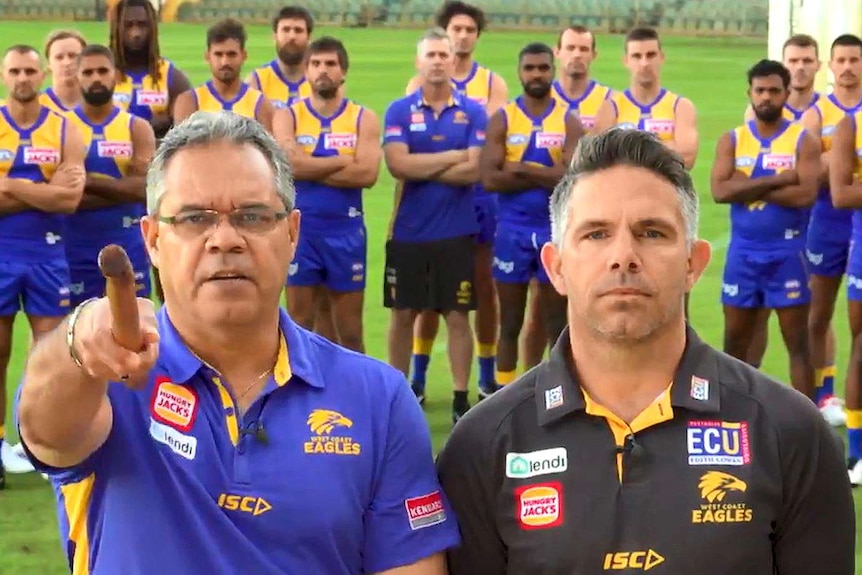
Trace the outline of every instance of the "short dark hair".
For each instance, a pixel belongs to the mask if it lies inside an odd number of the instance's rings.
[[[224,42],[228,40],[235,40],[239,43],[241,48],[244,49],[247,39],[247,34],[242,23],[232,18],[227,18],[215,24],[208,29],[207,34],[207,48],[210,48],[212,44]]]
[[[349,58],[344,44],[337,38],[330,36],[324,36],[310,43],[307,50],[307,56],[323,53],[336,53],[340,66],[344,72],[347,72],[349,65]]]
[[[837,37],[832,43],[830,51],[830,57],[836,47],[842,46],[843,47],[858,47],[862,53],[862,39],[856,35],[848,34],[844,34]]]
[[[116,59],[111,49],[106,46],[99,44],[89,44],[83,48],[78,57],[78,65],[84,57],[91,56],[102,56],[107,58],[111,62],[112,66],[116,66]]]
[[[283,20],[291,19],[302,20],[305,22],[306,28],[309,35],[313,32],[314,20],[312,15],[309,10],[301,6],[290,5],[282,7],[272,20],[272,26],[273,32],[277,31],[279,23]]]
[[[35,52],[37,56],[40,56],[39,51],[34,47],[30,45],[26,44],[16,44],[8,47],[4,52],[4,57],[12,52],[23,55],[31,52]]]
[[[567,31],[571,31],[578,34],[591,34],[592,43],[591,47],[593,51],[595,51],[596,45],[596,40],[595,35],[591,29],[586,26],[582,25],[570,25],[562,30],[559,34],[556,45],[558,49],[562,47],[562,39],[564,35]]]
[[[456,16],[461,15],[465,15],[471,18],[476,23],[478,35],[485,30],[487,23],[485,14],[483,10],[477,6],[458,0],[447,0],[440,8],[435,17],[437,25],[445,30],[448,26],[451,19]]]
[[[769,76],[776,75],[780,77],[785,88],[789,88],[791,80],[791,75],[787,68],[780,62],[766,59],[762,59],[756,63],[753,67],[748,70],[747,75],[749,87],[751,86],[754,78],[764,78]]]
[[[635,27],[630,30],[625,37],[624,48],[627,48],[629,42],[655,40],[661,49],[661,43],[659,35],[655,29],[648,27]]]
[[[696,238],[698,218],[698,196],[689,173],[686,169],[682,157],[662,143],[654,134],[645,131],[614,127],[595,135],[581,137],[567,171],[552,193],[550,204],[553,243],[561,246],[568,221],[568,212],[573,187],[582,177],[621,165],[643,168],[666,180],[676,188],[680,198],[680,205],[686,227],[686,237],[689,244]]]
[[[539,42],[533,42],[523,47],[519,53],[518,59],[519,63],[525,55],[538,55],[547,54],[553,61],[554,53],[552,48],[546,44]]]
[[[792,46],[802,48],[814,47],[815,52],[815,56],[819,56],[819,46],[817,41],[812,36],[805,34],[794,34],[785,41],[782,47],[782,56],[787,47]]]

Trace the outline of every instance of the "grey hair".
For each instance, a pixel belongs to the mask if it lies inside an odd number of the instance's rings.
[[[450,52],[454,51],[454,47],[451,39],[443,28],[439,27],[434,27],[423,33],[417,44],[417,55],[422,56],[422,47],[425,41],[432,40],[445,40],[449,47]]]
[[[295,203],[295,190],[291,167],[284,153],[276,141],[257,121],[229,112],[204,112],[198,111],[181,123],[171,129],[161,142],[150,164],[147,174],[147,206],[149,215],[157,213],[163,196],[167,192],[164,181],[165,171],[170,160],[182,149],[194,146],[218,142],[226,142],[239,145],[250,144],[262,153],[274,171],[274,186],[285,207],[289,211],[293,210]]]
[[[678,192],[680,207],[685,226],[686,241],[690,248],[697,236],[699,213],[699,199],[690,176],[681,157],[662,143],[655,135],[644,131],[615,127],[597,135],[584,137],[580,140],[566,173],[556,186],[550,200],[552,242],[560,248],[564,239],[569,219],[570,201],[574,185],[583,177],[619,165],[627,165],[646,169],[670,182]]]

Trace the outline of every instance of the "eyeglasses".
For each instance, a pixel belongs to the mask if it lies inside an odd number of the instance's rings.
[[[226,216],[229,224],[237,231],[244,234],[264,234],[273,230],[278,222],[288,217],[290,212],[284,211],[280,212],[266,206],[249,207],[239,208],[225,214],[216,210],[202,209],[185,210],[173,216],[158,216],[158,220],[173,226],[177,234],[189,238],[201,236],[212,232],[219,225],[222,215]]]

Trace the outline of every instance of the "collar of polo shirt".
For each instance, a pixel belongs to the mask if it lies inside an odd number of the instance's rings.
[[[462,97],[460,93],[453,88],[451,91],[447,107],[462,107]],[[420,88],[417,93],[417,98],[416,105],[420,107],[430,108],[431,104],[425,99],[423,90]]]
[[[588,402],[592,412],[597,405],[586,397],[577,378],[573,363],[569,330],[567,326],[551,351],[548,362],[540,368],[535,389],[535,401],[539,426],[548,425],[573,412],[588,410]],[[718,389],[718,367],[715,357],[711,355],[709,346],[700,339],[691,327],[686,327],[686,347],[673,379],[669,386],[670,405],[699,413],[718,413],[720,408],[720,395]],[[553,407],[548,403],[550,395],[555,397]],[[658,405],[667,390],[652,405]]]
[[[278,356],[273,372],[274,379],[278,386],[283,386],[289,381],[301,381],[313,387],[324,388],[324,382],[319,367],[312,361],[313,353],[311,346],[315,345],[313,338],[299,336],[299,328],[283,309],[279,309],[279,328],[282,334]],[[166,307],[162,307],[157,314],[161,337],[159,348],[159,357],[156,369],[160,368],[166,371],[172,382],[181,385],[185,384],[204,367],[212,368],[206,364],[188,348],[168,315]]]

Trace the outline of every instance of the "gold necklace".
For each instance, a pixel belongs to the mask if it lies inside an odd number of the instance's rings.
[[[237,400],[241,399],[258,383],[273,370],[270,368],[262,373],[237,396]]]

